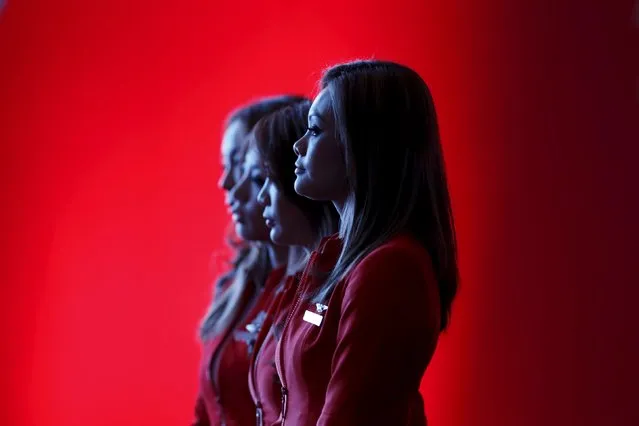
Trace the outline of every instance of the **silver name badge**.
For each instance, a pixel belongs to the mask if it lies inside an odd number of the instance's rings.
[[[316,326],[320,326],[323,319],[324,318],[320,315],[316,313],[306,310],[303,317],[303,320],[307,322]]]

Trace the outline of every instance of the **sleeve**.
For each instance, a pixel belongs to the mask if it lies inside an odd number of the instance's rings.
[[[194,418],[192,422],[191,421],[191,426],[210,426],[210,422],[206,411],[202,397],[199,394],[195,405],[194,414]]]
[[[337,426],[375,424],[406,424],[413,410],[423,410],[421,397],[417,391],[424,372],[432,354],[439,331],[439,301],[433,275],[430,268],[430,260],[391,248],[379,249],[368,256],[357,266],[346,283],[342,303],[335,351],[333,355],[330,379],[323,408],[317,426]]]

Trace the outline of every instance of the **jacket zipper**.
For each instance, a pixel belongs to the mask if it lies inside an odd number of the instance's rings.
[[[256,406],[256,426],[263,426],[263,412],[261,404],[262,403],[258,403]]]
[[[314,267],[314,262],[318,255],[316,251],[311,254],[306,269],[299,282],[299,285],[295,296],[296,300],[292,308],[287,317],[282,330],[282,336],[276,349],[277,355],[276,369],[282,384],[281,391],[282,395],[281,404],[281,417],[282,419],[281,426],[285,426],[285,422],[288,403],[288,391],[285,380],[283,368],[283,348],[286,335],[286,330],[301,300],[303,293],[302,289],[307,278],[311,267]]]
[[[258,351],[255,355],[253,362],[251,362],[250,367],[250,376],[251,382],[249,386],[249,391],[250,389],[252,395],[255,400],[256,408],[256,422],[257,426],[263,426],[263,412],[260,395],[259,395],[256,384],[257,382],[256,371],[255,367],[260,357],[265,342],[268,334],[263,340]],[[265,324],[263,322],[262,326]]]
[[[274,319],[276,314],[269,316],[267,315],[263,321],[257,336],[255,344],[257,344],[261,333],[266,333],[258,349],[250,363],[249,368],[249,390],[256,406],[256,422],[257,426],[263,426],[263,408],[257,385],[256,367],[261,355],[266,342],[269,336],[271,328],[274,324]],[[278,309],[281,302],[278,298],[277,290],[272,290],[276,292],[272,301],[271,304],[277,304]],[[271,310],[268,307],[267,313]],[[284,283],[286,286],[286,281]]]

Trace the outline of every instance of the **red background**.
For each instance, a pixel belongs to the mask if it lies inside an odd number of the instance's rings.
[[[227,219],[215,184],[219,174],[219,144],[223,117],[233,107],[257,95],[296,91],[310,94],[322,68],[339,60],[374,57],[401,61],[417,69],[431,85],[438,108],[458,226],[463,284],[450,331],[443,339],[423,386],[430,422],[436,426],[477,425],[639,425],[636,402],[638,344],[637,331],[637,173],[637,30],[630,1],[615,2],[462,0],[456,1],[186,1],[112,0],[108,2],[9,0],[0,16],[0,123],[3,244],[0,317],[2,321],[0,425],[180,425],[190,421],[199,353],[194,331],[211,293],[210,255],[220,248]]]

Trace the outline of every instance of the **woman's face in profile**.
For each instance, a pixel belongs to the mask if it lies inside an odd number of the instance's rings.
[[[325,88],[316,97],[310,109],[308,119],[308,129],[305,135],[294,144],[294,150],[298,157],[295,163],[295,170],[296,178],[294,188],[297,193],[311,199],[321,201],[339,201],[346,196],[346,172],[342,148],[336,136],[335,122],[331,102],[330,92]]]
[[[258,200],[264,208],[263,216],[266,224],[270,231],[270,240],[276,244],[287,246],[307,246],[313,243],[314,233],[310,223],[303,211],[291,200],[287,197],[281,187],[281,183],[276,182],[271,176],[267,176],[265,182],[258,195]]]
[[[264,209],[262,205],[257,201],[257,196],[265,182],[266,176],[262,160],[256,149],[250,149],[245,155],[243,163],[239,168],[240,176],[235,184],[228,193],[228,199],[236,232],[242,239],[249,241],[269,241],[269,230],[266,225],[262,216]]]

